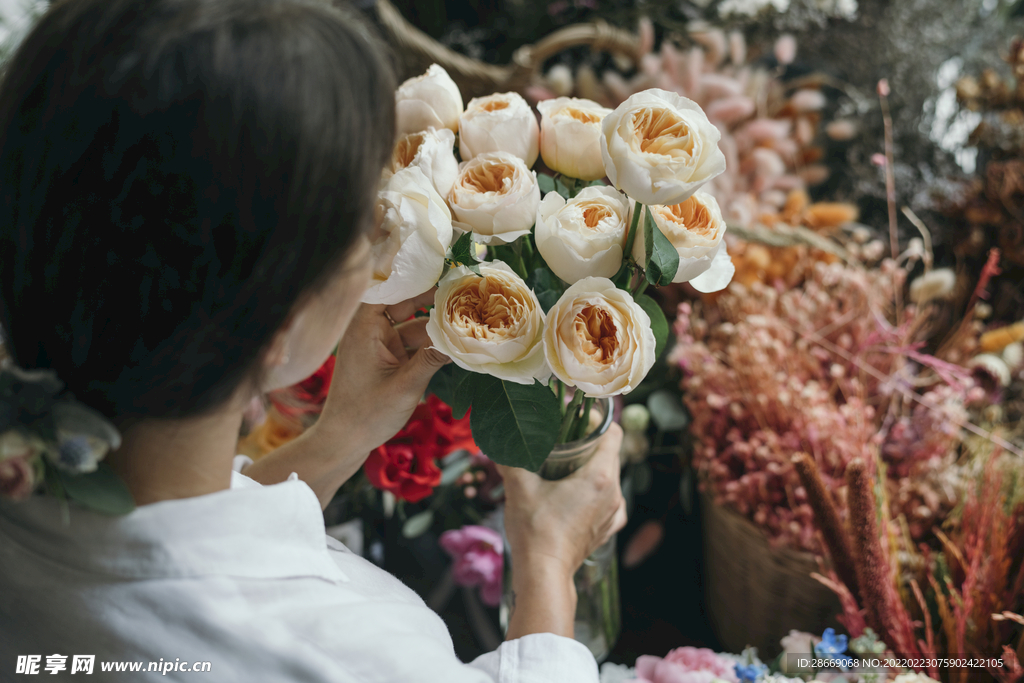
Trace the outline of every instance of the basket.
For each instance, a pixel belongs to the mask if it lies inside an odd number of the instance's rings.
[[[378,25],[387,43],[392,47],[398,63],[400,81],[422,73],[434,62],[443,67],[458,85],[465,99],[508,91],[522,92],[532,81],[535,75],[547,59],[567,49],[578,46],[589,46],[596,51],[606,51],[621,54],[636,61],[639,57],[639,38],[632,33],[613,27],[602,21],[572,25],[556,31],[533,45],[526,45],[516,49],[511,65],[491,65],[468,57],[443,46],[408,22],[388,0],[375,0],[375,12]]]
[[[811,577],[819,568],[813,554],[770,545],[764,535],[752,522],[733,510],[715,503],[709,494],[701,493],[704,540],[704,581],[706,605],[712,626],[725,651],[739,652],[748,646],[756,646],[763,661],[781,652],[780,640],[794,629],[819,635],[827,627],[839,627],[835,616],[842,612],[839,600],[832,591]]]

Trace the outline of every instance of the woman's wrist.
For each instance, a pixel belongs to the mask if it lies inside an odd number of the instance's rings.
[[[512,557],[512,609],[506,639],[510,640],[534,633],[551,633],[573,638],[577,596],[573,580],[573,572],[568,571],[562,562],[550,557],[533,555],[521,558]]]

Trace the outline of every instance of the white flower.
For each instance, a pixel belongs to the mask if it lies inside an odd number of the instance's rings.
[[[570,177],[586,180],[598,180],[605,176],[604,162],[601,153],[601,122],[612,110],[586,99],[560,97],[540,102],[537,107],[541,114],[540,135],[541,156],[549,168]]]
[[[25,433],[17,429],[9,429],[0,435],[0,461],[13,458],[30,459],[43,453],[47,450],[45,443],[37,436]]]
[[[956,276],[953,270],[948,268],[930,270],[912,281],[909,288],[909,297],[911,301],[920,305],[934,299],[944,299],[949,297],[953,294],[956,284]]]
[[[705,183],[725,171],[725,156],[717,147],[721,134],[696,103],[672,92],[658,89],[651,89],[633,95],[606,117],[602,124],[601,149],[607,175],[614,185],[635,200],[648,205],[672,205],[682,202]]]
[[[426,329],[434,347],[451,358],[455,364],[469,371],[487,374],[508,381],[529,385],[536,380],[546,381],[550,376],[544,356],[542,338],[544,321],[542,309],[533,291],[505,263],[495,261],[479,264],[480,276],[464,266],[455,267],[441,280]]]
[[[431,128],[424,131],[403,135],[398,139],[386,172],[395,173],[405,168],[414,167],[419,168],[443,198],[449,194],[458,173],[458,162],[453,153],[455,134],[447,129],[437,129]]]
[[[460,152],[464,161],[486,152],[508,152],[525,161],[527,167],[532,167],[537,158],[539,150],[539,128],[535,115],[526,101],[516,92],[494,94],[471,100],[458,123]]]
[[[605,186],[586,187],[575,197],[567,201],[556,192],[549,192],[540,204],[536,221],[536,242],[538,250],[553,273],[570,284],[586,277],[611,277],[620,269],[631,213],[631,205],[626,197],[613,188]]]
[[[377,212],[378,224],[371,237],[371,252],[374,263],[373,279],[362,299],[364,303],[392,305],[426,292],[435,284],[443,272],[445,255],[452,238],[451,214],[445,202],[419,168],[411,167],[402,170],[390,177],[378,197]]]
[[[655,341],[649,317],[634,301],[629,293],[619,289],[607,278],[586,278],[569,287],[547,314],[544,333],[544,352],[551,370],[558,379],[585,392],[590,397],[604,397],[627,393],[640,384],[655,361]]]
[[[432,127],[437,129],[446,128],[454,131],[458,130],[459,117],[463,114],[463,100],[458,87],[445,70],[437,64],[432,64],[424,74],[410,79],[401,84],[396,92],[396,107],[397,127],[399,134],[418,132]]]
[[[712,195],[702,192],[697,192],[681,203],[669,206],[650,206],[645,209],[650,211],[656,225],[676,249],[679,257],[679,266],[673,279],[675,283],[688,282],[701,292],[719,291],[730,283],[735,270],[729,258],[723,239],[726,229],[726,225],[717,202]],[[644,240],[639,228],[633,246],[633,257],[642,264],[644,257]]]
[[[893,683],[939,683],[927,675],[914,672],[916,673],[905,673],[896,676]]]
[[[529,170],[521,159],[506,152],[493,152],[482,154],[461,165],[459,174],[448,198],[459,228],[473,232],[476,241],[483,243],[509,243],[530,231],[536,219],[537,209],[540,203],[540,192],[535,172]]]

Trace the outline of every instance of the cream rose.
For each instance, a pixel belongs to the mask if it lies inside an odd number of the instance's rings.
[[[468,160],[481,154],[491,152],[508,152],[525,161],[527,167],[532,167],[538,157],[539,147],[539,128],[535,115],[526,101],[516,92],[494,94],[471,100],[458,123],[460,151],[463,160]]]
[[[586,187],[575,197],[566,201],[556,192],[550,192],[545,196],[538,209],[535,232],[537,248],[552,272],[564,281],[571,284],[586,277],[612,277],[620,269],[632,208],[627,197],[613,188],[605,186]]]
[[[569,287],[547,314],[544,335],[544,353],[551,371],[558,379],[583,391],[590,397],[604,397],[627,393],[637,387],[655,362],[655,341],[649,317],[634,301],[629,293],[619,289],[608,279],[591,277],[581,280]]]
[[[602,121],[601,150],[607,175],[614,185],[635,200],[648,205],[672,205],[682,202],[705,183],[725,170],[725,156],[717,147],[721,134],[696,103],[672,92],[658,89],[652,89],[632,95]]]
[[[424,74],[410,79],[402,83],[396,91],[396,109],[397,127],[399,134],[419,132],[432,127],[436,129],[446,128],[457,132],[459,119],[463,112],[463,99],[458,87],[445,70],[437,64],[432,64]]]
[[[495,261],[479,264],[480,276],[464,266],[453,268],[440,283],[426,328],[434,347],[451,358],[455,364],[469,371],[488,374],[507,381],[529,385],[535,380],[546,381],[551,374],[545,361],[542,340],[544,320],[542,310],[534,293],[511,268],[502,262]]]
[[[540,203],[540,192],[535,172],[529,170],[521,159],[506,152],[483,153],[462,164],[448,199],[459,228],[474,233],[475,241],[482,243],[510,243],[519,237],[529,233],[536,219],[537,209]]]
[[[540,150],[543,161],[550,169],[573,178],[592,180],[604,178],[606,173],[601,152],[601,122],[612,110],[586,99],[561,97],[540,102],[537,107],[541,114],[540,135]]]
[[[378,196],[377,213],[378,224],[371,237],[371,251],[374,267],[371,284],[362,298],[363,303],[392,305],[425,292],[435,284],[443,272],[445,256],[453,234],[450,210],[420,168],[411,167],[402,170],[390,177]]]
[[[458,173],[458,163],[453,152],[455,137],[454,133],[447,129],[430,129],[401,136],[396,143],[387,171],[393,174],[405,168],[415,167],[420,169],[442,197],[447,197]]]
[[[723,238],[726,230],[726,225],[716,199],[710,194],[698,191],[682,202],[671,206],[650,206],[645,209],[651,211],[655,224],[676,249],[679,256],[679,264],[673,283],[689,282],[698,288],[706,281],[708,286],[722,278],[701,278],[712,269],[731,268]],[[642,263],[645,256],[643,237],[639,233],[633,244],[633,258]],[[728,276],[720,286],[710,290],[702,289],[698,291],[718,291],[730,283],[733,272],[728,272]],[[725,253],[725,262],[717,258],[719,253]],[[719,276],[727,274],[723,270]]]

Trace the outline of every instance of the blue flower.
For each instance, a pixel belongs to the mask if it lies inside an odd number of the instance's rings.
[[[761,662],[757,655],[757,649],[751,647],[745,649],[740,656],[740,661],[734,665],[734,670],[737,677],[742,683],[754,683],[760,679],[768,673],[768,667]]]
[[[768,669],[764,664],[758,662],[746,665],[738,663],[734,665],[734,669],[736,675],[742,683],[755,683],[761,677],[767,673]]]
[[[830,658],[835,661],[838,667],[844,671],[849,667],[852,662],[852,658],[843,654],[847,651],[848,641],[846,634],[837,636],[833,628],[828,628],[823,632],[821,642],[814,647],[814,654],[819,657],[824,658]]]

